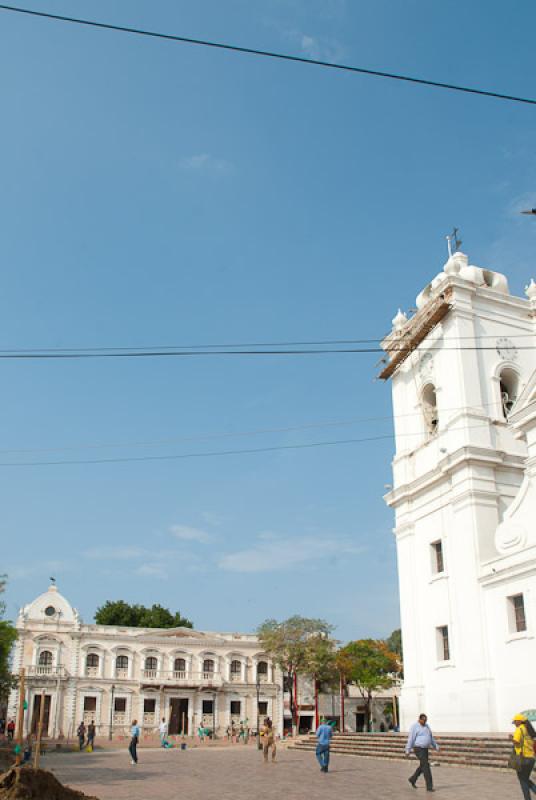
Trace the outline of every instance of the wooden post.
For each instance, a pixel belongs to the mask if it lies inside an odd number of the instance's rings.
[[[182,737],[184,740],[185,736],[185,713],[183,710],[182,715],[182,723],[181,727]]]
[[[45,690],[42,690],[41,694],[40,705],[39,720],[35,754],[34,757],[34,769],[38,770],[39,766],[41,747],[41,743],[43,724],[44,720],[45,702]]]
[[[397,699],[396,695],[394,696],[393,697],[393,722],[395,729],[398,725],[397,704]]]
[[[20,671],[19,684],[19,700],[17,720],[16,739],[18,747],[18,752],[16,753],[15,766],[20,766],[22,759],[23,737],[24,708],[25,696],[25,671],[23,667]]]

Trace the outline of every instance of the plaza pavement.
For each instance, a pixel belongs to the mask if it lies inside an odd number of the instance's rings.
[[[313,753],[306,753],[280,748],[277,763],[265,765],[259,752],[255,748],[237,745],[232,747],[195,748],[184,751],[172,750],[139,749],[139,766],[130,765],[127,750],[110,750],[92,753],[68,753],[46,756],[41,767],[51,770],[63,783],[103,800],[172,800],[255,800],[284,800],[288,798],[303,798],[307,800],[324,800],[350,798],[361,800],[386,800],[390,798],[421,800],[431,796],[453,800],[503,800],[522,796],[515,773],[443,766],[434,768],[435,795],[427,794],[422,783],[416,792],[407,782],[407,777],[415,767],[416,761],[398,762],[333,755],[329,774],[320,773]]]

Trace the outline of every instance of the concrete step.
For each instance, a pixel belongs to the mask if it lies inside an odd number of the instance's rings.
[[[436,763],[469,766],[476,766],[506,769],[509,755],[511,751],[511,744],[507,738],[447,735],[436,738],[441,750],[431,753],[431,760]],[[399,734],[335,734],[332,740],[331,752],[363,757],[401,760],[405,758],[406,736]],[[316,746],[315,736],[311,735],[291,745],[291,749],[314,751]]]
[[[459,760],[469,760],[475,757],[481,760],[499,760],[510,754],[510,747],[503,751],[458,751],[446,750],[431,753],[430,758],[437,761],[455,758]],[[363,746],[358,748],[346,746],[339,743],[332,743],[332,750],[336,748],[340,752],[346,752],[350,754],[364,755],[364,754],[382,757],[405,758],[405,750],[393,750],[386,748],[381,749],[367,746]],[[294,749],[307,750],[312,751],[316,749],[316,744],[312,742],[306,742],[290,746]]]

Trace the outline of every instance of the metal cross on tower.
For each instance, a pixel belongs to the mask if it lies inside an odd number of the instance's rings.
[[[449,258],[461,248],[462,240],[458,238],[459,229],[455,227],[452,233],[446,236]]]

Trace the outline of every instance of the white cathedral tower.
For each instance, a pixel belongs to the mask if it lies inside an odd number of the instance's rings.
[[[406,727],[426,711],[434,729],[444,732],[509,731],[512,714],[536,706],[536,412],[536,285],[532,280],[526,291],[527,299],[510,295],[505,276],[469,264],[468,257],[459,251],[450,256],[442,271],[417,297],[417,311],[409,320],[400,310],[393,321],[393,330],[382,343],[387,355],[381,377],[392,382],[396,448],[393,464],[393,488],[385,500],[395,513],[404,661],[404,684],[401,696],[401,723]]]

